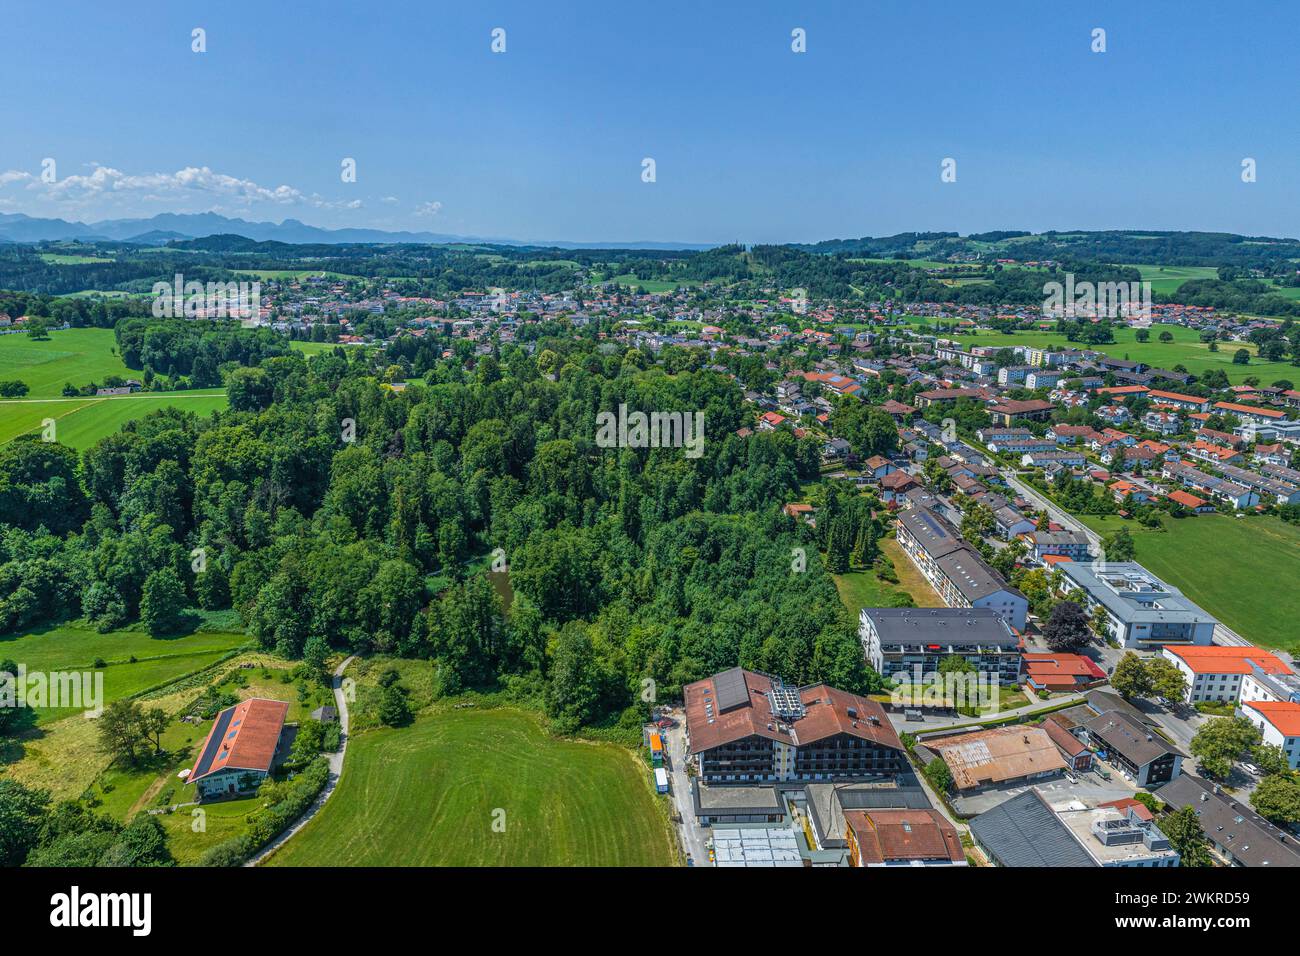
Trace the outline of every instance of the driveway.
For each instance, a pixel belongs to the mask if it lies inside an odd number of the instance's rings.
[[[662,732],[666,750],[665,764],[669,775],[671,798],[681,819],[677,827],[682,850],[691,857],[695,866],[709,866],[706,842],[710,837],[709,830],[700,826],[694,812],[691,785],[691,779],[686,772],[685,733],[684,710],[674,707],[673,719],[677,720],[677,725]]]
[[[335,669],[332,679],[332,687],[340,723],[340,744],[337,752],[327,755],[330,771],[327,781],[318,797],[296,821],[244,865],[256,866],[274,852],[300,830],[320,809],[332,794],[342,774],[348,740],[349,718],[348,703],[343,689],[342,678],[347,667],[355,660],[355,656],[349,656]]]

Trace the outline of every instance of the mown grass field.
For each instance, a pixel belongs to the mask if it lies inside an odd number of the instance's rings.
[[[648,770],[627,750],[614,745],[573,742],[549,737],[532,714],[513,709],[445,711],[422,717],[406,728],[373,730],[354,736],[349,744],[344,774],[335,793],[315,818],[266,862],[281,866],[671,866],[678,860],[667,818],[650,786]],[[494,821],[503,819],[504,832],[494,831]]]
[[[227,407],[225,391],[215,389],[140,394],[119,398],[102,398],[0,401],[0,445],[25,433],[41,433],[45,419],[55,420],[55,439],[63,444],[81,450],[89,447],[101,438],[117,432],[128,421],[141,418],[153,411],[173,406],[204,415]]]
[[[246,634],[225,632],[201,632],[174,638],[156,639],[137,631],[120,631],[104,634],[74,625],[62,625],[26,634],[0,637],[0,658],[25,666],[28,672],[72,671],[92,671],[103,674],[105,704],[162,685],[210,665],[229,652],[249,642]],[[76,714],[76,709],[36,709],[38,723],[45,723]],[[95,669],[94,662],[101,658],[107,666]]]
[[[116,346],[113,330],[80,328],[50,331],[48,341],[33,341],[24,333],[0,335],[0,380],[21,380],[29,386],[28,398],[60,397],[64,384],[85,385],[92,381],[101,382],[108,376],[138,377],[139,373],[128,369],[114,350]]]
[[[1200,342],[1197,331],[1180,326],[1153,325],[1150,329],[1150,342],[1136,342],[1135,329],[1125,328],[1115,330],[1116,342],[1097,346],[1084,346],[1078,343],[1069,343],[1057,332],[1018,331],[1009,335],[991,331],[951,336],[966,347],[977,345],[998,347],[1018,345],[1055,345],[1093,348],[1106,354],[1167,369],[1182,364],[1191,374],[1200,374],[1211,368],[1222,369],[1234,385],[1249,376],[1256,376],[1265,384],[1284,379],[1294,381],[1300,380],[1300,370],[1284,362],[1266,362],[1257,360],[1255,346],[1246,343],[1220,342],[1218,352],[1211,352],[1206,344]],[[1244,347],[1252,356],[1248,365],[1237,365],[1232,362],[1234,352]],[[1158,340],[1159,334],[1167,329],[1173,336],[1173,342],[1162,343]]]
[[[1146,264],[1126,264],[1131,268],[1138,269],[1143,281],[1151,282],[1152,293],[1166,294],[1173,293],[1185,282],[1196,279],[1217,279],[1217,267],[1177,266]]]
[[[672,291],[678,287],[692,287],[700,284],[694,280],[678,280],[640,279],[632,273],[609,277],[605,280],[616,283],[621,286],[634,287],[647,294],[654,294]]]
[[[1271,517],[1236,518],[1223,515],[1199,515],[1176,520],[1167,517],[1164,532],[1145,530],[1135,522],[1113,517],[1086,516],[1081,519],[1101,534],[1108,534],[1121,526],[1127,527],[1136,544],[1136,560],[1169,583],[1183,590],[1188,597],[1249,641],[1300,654],[1300,587],[1300,528]]]

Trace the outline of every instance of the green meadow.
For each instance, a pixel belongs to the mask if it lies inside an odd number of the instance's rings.
[[[1153,294],[1169,294],[1175,292],[1185,282],[1195,279],[1213,279],[1217,277],[1217,267],[1175,266],[1144,264],[1126,264],[1130,268],[1135,268],[1139,270],[1142,280],[1150,282]]]
[[[1283,378],[1294,382],[1300,380],[1300,370],[1286,362],[1268,362],[1258,360],[1255,346],[1247,343],[1219,342],[1218,352],[1211,352],[1206,344],[1200,341],[1196,330],[1181,326],[1153,325],[1150,329],[1150,341],[1143,343],[1137,342],[1134,328],[1115,329],[1116,343],[1091,346],[1067,342],[1060,333],[1041,331],[1018,331],[1008,334],[992,331],[946,335],[966,347],[975,346],[1007,347],[1021,345],[1091,348],[1109,355],[1168,369],[1180,364],[1193,374],[1200,374],[1212,368],[1222,369],[1234,385],[1249,376],[1257,376],[1264,385]],[[1247,365],[1233,364],[1233,354],[1242,347],[1250,353],[1251,359]],[[1173,342],[1163,343],[1158,340],[1161,331],[1169,331],[1173,337]]]
[[[141,418],[154,411],[172,406],[204,415],[227,407],[225,391],[214,389],[190,391],[138,394],[124,397],[35,400],[0,400],[0,445],[25,433],[40,433],[46,420],[54,419],[55,441],[82,451],[107,435],[115,433],[128,421]]]
[[[249,638],[242,633],[202,632],[171,638],[153,638],[143,632],[119,631],[102,634],[91,628],[71,624],[52,627],[24,634],[0,637],[0,658],[25,666],[28,672],[75,671],[92,671],[103,674],[104,704],[161,686],[214,663],[224,655],[248,642]],[[69,708],[41,708],[36,711],[38,723],[45,723],[77,712]],[[103,661],[104,667],[95,668],[96,661]]]
[[[50,331],[48,341],[33,341],[24,333],[0,335],[0,380],[21,380],[29,386],[28,398],[59,397],[65,384],[81,386],[93,381],[102,383],[107,376],[138,377],[139,373],[126,367],[116,352],[116,342],[111,329],[80,328]]]
[[[1099,533],[1106,534],[1126,526],[1136,543],[1136,560],[1169,583],[1183,590],[1187,596],[1243,637],[1264,646],[1300,653],[1300,632],[1294,623],[1300,619],[1300,590],[1294,586],[1300,567],[1300,528],[1273,517],[1237,517],[1209,514],[1164,520],[1165,531],[1153,531],[1117,517],[1082,516],[1082,520]]]
[[[534,715],[514,709],[446,710],[418,718],[407,728],[382,728],[355,734],[349,743],[344,773],[334,794],[314,818],[266,862],[275,866],[673,866],[678,862],[675,840],[651,786],[649,768],[623,746],[558,739],[547,734]]]

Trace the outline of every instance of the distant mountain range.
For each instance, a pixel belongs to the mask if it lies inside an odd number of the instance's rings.
[[[253,222],[212,213],[186,214],[163,213],[147,218],[106,220],[90,223],[31,217],[24,214],[0,214],[0,241],[23,243],[66,240],[131,242],[146,245],[163,245],[171,240],[204,238],[208,236],[235,234],[259,241],[277,241],[294,244],[397,243],[477,243],[581,249],[588,248],[658,249],[709,249],[713,244],[660,242],[602,242],[592,243],[559,241],[527,242],[512,239],[466,236],[429,232],[389,231],[365,228],[327,229],[308,225],[296,219],[286,219],[281,222]]]

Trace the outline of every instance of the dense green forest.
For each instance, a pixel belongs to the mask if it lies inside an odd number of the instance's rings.
[[[437,685],[444,694],[510,679],[536,682],[558,727],[613,720],[635,705],[647,677],[669,694],[688,681],[738,663],[802,682],[824,680],[851,690],[868,690],[877,678],[865,669],[854,629],[819,558],[812,528],[794,523],[780,509],[817,470],[817,443],[785,433],[734,434],[747,420],[738,386],[716,372],[646,369],[638,353],[601,354],[590,339],[546,339],[535,356],[512,345],[467,367],[459,356],[437,362],[421,383],[396,393],[376,380],[369,357],[336,349],[308,359],[297,353],[262,357],[257,365],[227,371],[231,410],[202,419],[176,408],[155,412],[81,454],[58,444],[19,439],[0,448],[0,632],[19,631],[81,615],[107,631],[144,616],[151,631],[184,626],[183,607],[236,610],[265,649],[319,663],[332,650],[393,653],[437,661]],[[644,410],[704,410],[707,436],[702,457],[688,460],[678,449],[596,448],[595,415],[623,404]],[[496,547],[509,568],[510,608],[480,569]],[[840,537],[862,532],[858,524],[832,521]],[[793,571],[795,548],[806,551],[806,570]],[[128,322],[121,335],[125,351],[138,331]]]

